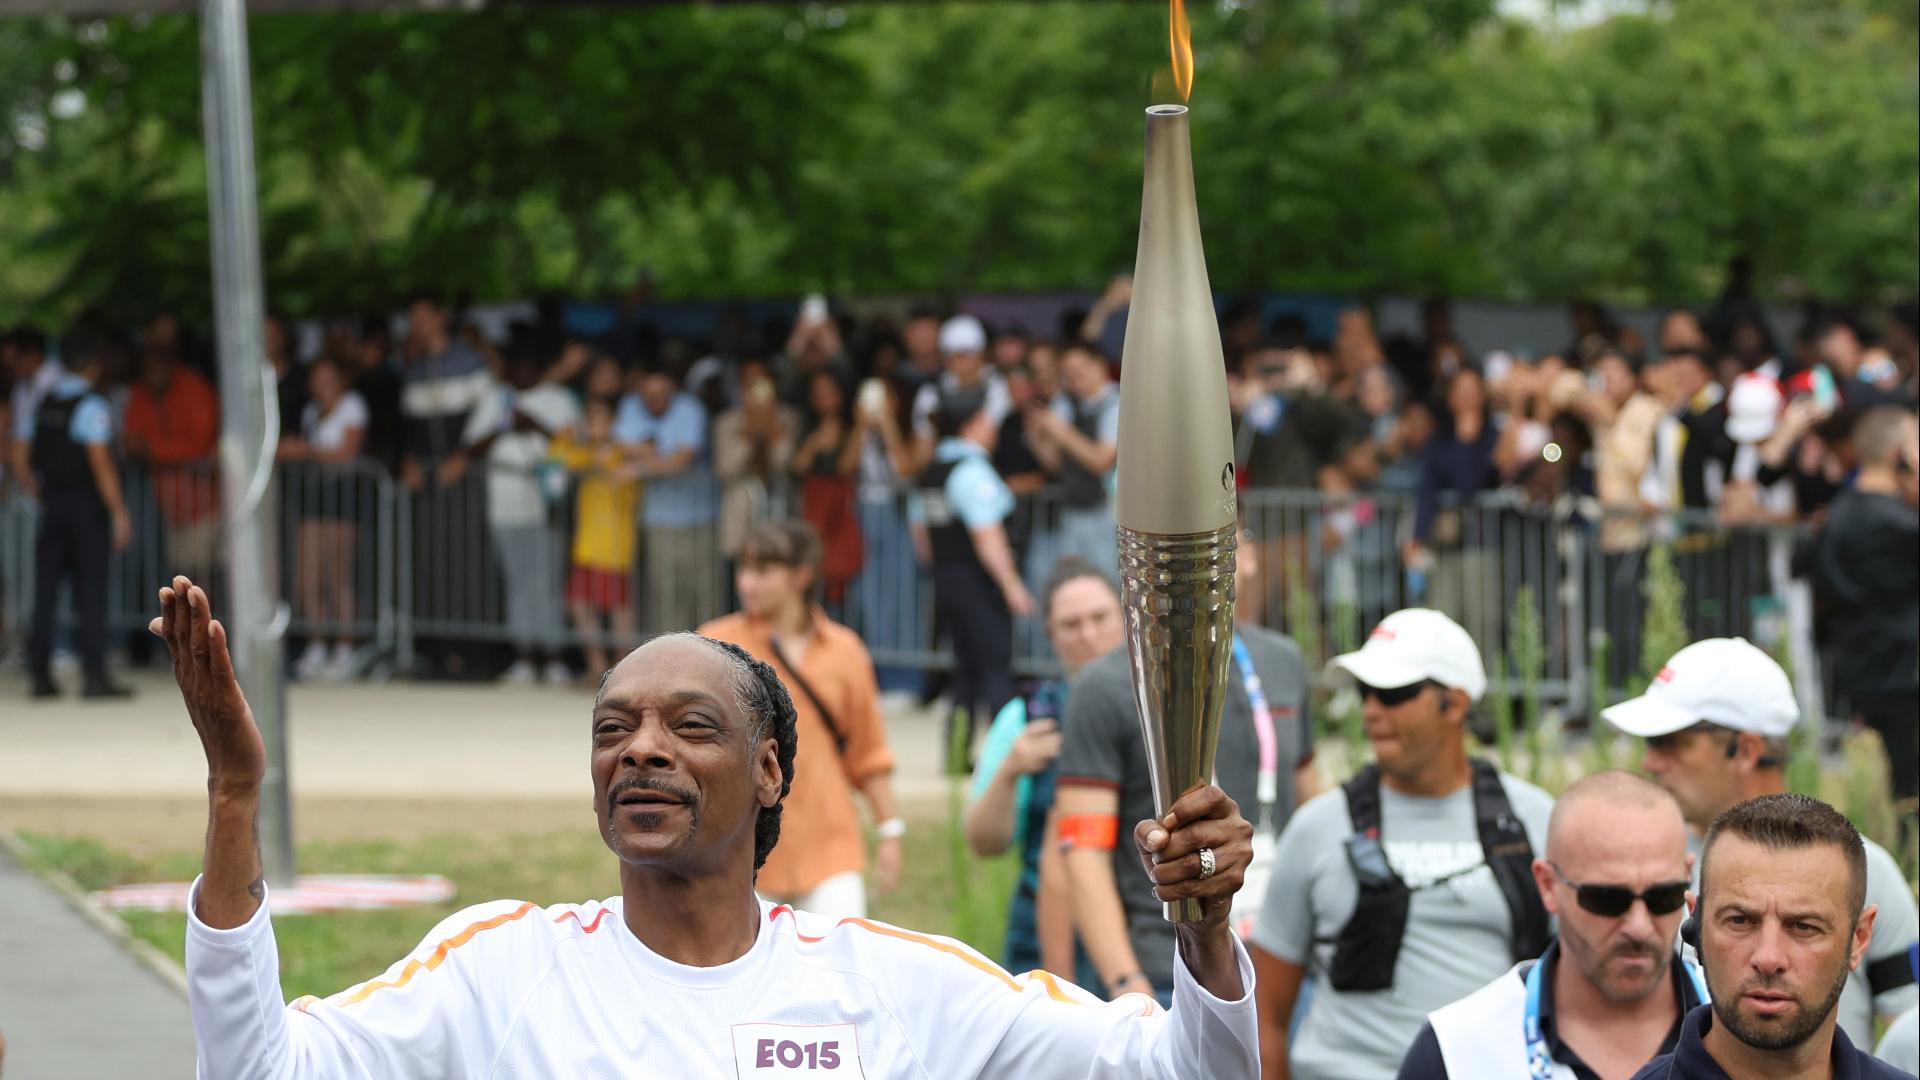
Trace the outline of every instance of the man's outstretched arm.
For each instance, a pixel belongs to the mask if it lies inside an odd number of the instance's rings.
[[[207,758],[210,809],[203,873],[192,889],[185,954],[189,996],[203,1080],[295,1080],[302,1077],[405,1076],[427,1065],[439,1076],[483,1075],[524,994],[515,992],[543,977],[552,955],[534,905],[505,900],[455,913],[382,977],[324,1001],[308,1000],[285,1006],[255,824],[265,765],[264,745],[234,674],[225,628],[211,617],[206,593],[182,577],[160,591],[162,613],[149,627],[166,641],[185,703]],[[430,973],[422,971],[456,941],[467,943]],[[473,994],[476,985],[498,993]]]
[[[166,642],[190,719],[200,739],[208,766],[209,822],[195,913],[209,928],[231,929],[245,924],[259,908],[265,891],[257,828],[260,793],[266,767],[264,744],[234,671],[225,628],[211,617],[207,594],[184,577],[175,576],[171,585],[160,590],[161,615],[150,623],[150,630]]]

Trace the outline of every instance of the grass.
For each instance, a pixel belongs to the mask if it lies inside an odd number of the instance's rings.
[[[416,946],[440,920],[466,906],[492,899],[513,898],[547,904],[604,898],[618,892],[614,859],[592,830],[483,837],[443,836],[405,842],[365,842],[305,845],[298,851],[302,872],[438,873],[451,879],[459,890],[451,903],[393,911],[281,917],[275,920],[283,989],[289,998],[310,994],[325,996],[377,975]],[[917,822],[907,835],[902,880],[893,895],[869,898],[873,917],[919,930],[959,937],[991,957],[1000,956],[1005,907],[1019,868],[1014,857],[953,862],[954,827],[944,821]],[[189,880],[200,868],[200,851],[140,857],[113,850],[93,839],[27,834],[22,836],[38,865],[64,872],[86,890],[143,881]],[[185,915],[176,913],[122,912],[133,933],[178,960],[183,956]]]

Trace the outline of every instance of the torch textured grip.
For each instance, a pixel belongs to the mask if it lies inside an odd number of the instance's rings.
[[[1128,647],[1136,702],[1148,756],[1158,817],[1186,792],[1211,780],[1225,699],[1233,633],[1234,571],[1237,526],[1202,533],[1171,535],[1138,532],[1122,527],[1117,530]],[[1202,916],[1198,900],[1168,902],[1165,916],[1172,922],[1198,922]]]

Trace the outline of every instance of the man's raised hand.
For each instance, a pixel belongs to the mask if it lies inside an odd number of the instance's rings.
[[[1246,990],[1228,923],[1234,894],[1239,890],[1252,859],[1253,826],[1240,814],[1237,804],[1216,785],[1205,785],[1183,794],[1159,820],[1142,820],[1135,826],[1134,839],[1143,865],[1160,900],[1197,899],[1204,915],[1198,924],[1175,924],[1180,956],[1199,985],[1223,1000],[1238,1000]],[[1202,878],[1204,848],[1213,855],[1214,872]]]
[[[263,741],[235,675],[225,627],[211,617],[207,594],[183,576],[175,576],[171,585],[158,590],[162,613],[148,627],[168,644],[176,680],[207,759],[209,782],[209,821],[203,870],[195,900],[195,915],[214,929],[231,929],[245,924],[259,908],[266,894],[256,823],[267,762]]]
[[[150,622],[148,629],[166,642],[173,664],[174,675],[207,759],[210,790],[216,794],[257,792],[266,774],[266,759],[263,741],[235,674],[224,625],[211,617],[207,593],[183,576],[176,576],[170,586],[159,589],[161,615]]]

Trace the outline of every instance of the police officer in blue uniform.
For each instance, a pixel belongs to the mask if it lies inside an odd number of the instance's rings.
[[[35,601],[28,656],[34,698],[50,698],[61,692],[52,679],[51,658],[59,585],[70,582],[78,621],[76,643],[82,662],[85,698],[119,698],[132,696],[130,690],[109,680],[106,665],[106,581],[110,551],[124,550],[132,532],[111,450],[112,418],[108,402],[92,388],[104,361],[105,342],[91,335],[75,335],[67,344],[68,372],[60,377],[19,432],[30,448],[31,484],[41,504],[35,571]]]
[[[937,439],[933,461],[920,476],[909,516],[918,549],[934,577],[936,619],[954,651],[955,665],[950,687],[953,710],[948,721],[949,766],[971,761],[974,731],[981,716],[990,719],[1015,695],[1012,674],[1012,618],[1033,613],[1035,603],[1020,577],[1004,524],[1016,505],[1014,497],[990,463],[998,425],[986,409],[986,394],[977,388],[944,391],[932,418]],[[964,741],[956,747],[955,724],[964,722]]]

